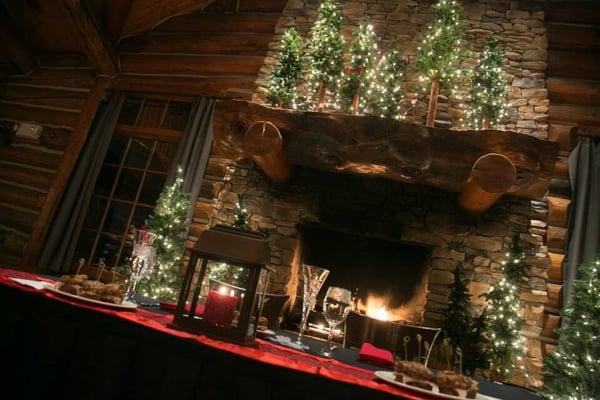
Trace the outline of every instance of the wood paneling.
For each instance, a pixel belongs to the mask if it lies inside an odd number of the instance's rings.
[[[548,224],[560,227],[567,227],[568,219],[568,207],[571,201],[570,199],[553,196],[548,196]]]
[[[240,95],[242,91],[246,91],[246,96],[250,97],[256,85],[255,84],[256,77],[252,76],[224,76],[226,77],[217,76],[213,77],[209,76],[200,78],[196,77],[170,77],[166,79],[162,77],[142,76],[121,74],[113,80],[113,88],[120,90],[149,92],[154,93],[177,94],[213,96],[218,97],[229,97],[246,98]]]
[[[12,146],[0,146],[0,160],[18,164],[28,165],[41,168],[50,169],[55,169],[58,165],[62,157],[61,153],[44,151],[43,147],[38,147],[22,145],[14,145]]]
[[[0,203],[13,204],[25,208],[38,211],[40,210],[45,200],[45,194],[9,184],[0,182]]]
[[[44,190],[48,189],[53,179],[54,173],[46,171],[32,169],[22,165],[17,165],[2,163],[0,160],[0,180],[16,183]]]
[[[592,25],[582,25],[559,23],[551,23],[547,23],[547,31],[549,46],[550,49],[563,50],[600,51],[600,27]]]
[[[14,208],[9,205],[4,204],[0,204],[0,224],[8,227],[12,229],[15,229],[25,233],[31,232],[34,222],[35,222],[36,214],[32,212],[28,212]]]
[[[172,18],[157,27],[154,31],[157,32],[216,32],[220,31],[237,32],[273,33],[277,22],[281,16],[277,13],[213,13],[201,12]]]
[[[567,232],[567,228],[551,226],[548,226],[547,231],[547,246],[551,249],[557,251],[564,251],[565,245],[565,240]]]
[[[564,254],[549,252],[548,254],[551,263],[548,272],[549,279],[556,283],[557,282],[562,282],[563,277],[562,270],[562,265],[564,258]]]
[[[548,114],[550,121],[572,123],[576,125],[591,126],[600,126],[600,107],[596,107],[577,105],[558,104],[554,105],[551,104],[549,108]]]
[[[83,106],[87,93],[80,91],[67,90],[58,88],[39,87],[28,85],[8,83],[0,84],[0,99],[11,101],[21,102],[33,105],[56,107],[72,110],[78,112]]]
[[[550,76],[559,77],[567,77],[581,79],[598,79],[600,68],[600,54],[582,52],[559,50],[549,50],[547,61],[548,65],[546,73]]]
[[[137,54],[123,53],[120,55],[121,61],[121,68],[124,73],[177,75],[256,75],[263,64],[264,60],[264,56],[230,55],[209,55],[205,56],[201,55],[195,56],[177,55]]]
[[[73,88],[86,91],[93,83],[95,75],[93,69],[83,68],[72,69],[70,68],[47,68],[43,67],[36,70],[32,73],[26,76],[14,76],[7,79],[8,82],[34,85],[50,87],[69,88]]]
[[[552,77],[547,79],[546,83],[551,104],[560,103],[565,103],[589,106],[600,106],[600,81],[587,80],[564,78],[556,78]]]
[[[546,17],[546,21],[557,22],[580,24],[600,24],[600,3],[593,1],[547,1]]]
[[[201,34],[184,32],[182,33],[159,34],[154,33],[132,37],[123,40],[119,49],[123,52],[138,53],[142,52],[151,53],[192,54],[227,54],[250,55],[265,55],[268,45],[273,38],[273,34],[255,33],[238,33],[234,35],[227,32],[208,32]]]
[[[35,106],[22,102],[7,102],[0,99],[0,119],[4,119],[16,121],[36,123],[46,125],[74,127],[78,119],[78,112],[73,112],[69,110],[64,110],[56,109],[40,106]]]

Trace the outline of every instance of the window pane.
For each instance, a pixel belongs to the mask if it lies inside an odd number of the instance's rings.
[[[166,105],[166,101],[158,100],[145,100],[140,117],[136,125],[144,127],[153,127],[157,128],[160,127],[160,122]]]
[[[144,169],[147,163],[153,148],[153,143],[152,141],[137,139],[133,139],[133,141],[124,164],[124,166]]]
[[[75,260],[76,262],[79,258],[83,258],[87,261],[90,255],[95,238],[97,233],[90,230],[84,228],[81,233],[79,239],[78,244],[75,255]]]
[[[175,145],[170,143],[158,142],[150,164],[149,169],[155,171],[162,171],[167,172],[170,167],[175,154],[176,149]]]
[[[141,181],[142,173],[141,171],[127,170],[123,169],[119,178],[114,194],[114,198],[132,201],[135,197]]]
[[[152,212],[153,210],[152,208],[141,206],[138,205],[135,210],[132,222],[132,227],[140,228],[141,226],[146,224],[146,221]]]
[[[116,256],[120,246],[120,241],[113,238],[105,234],[101,234],[95,252],[94,259],[92,260],[93,264],[98,264],[100,258],[105,258],[105,262],[107,266],[113,266],[115,262]]]
[[[131,211],[132,205],[123,203],[116,201],[112,201],[107,214],[104,226],[102,230],[108,232],[116,234],[120,236],[125,232],[126,226]]]
[[[120,124],[134,125],[137,117],[141,102],[141,99],[128,97],[123,106],[121,110],[118,122]]]
[[[128,143],[130,139],[128,137],[121,135],[113,135],[113,137],[110,144],[105,158],[104,163],[113,164],[120,164],[124,156]]]
[[[162,127],[165,128],[183,131],[187,122],[189,113],[191,108],[191,103],[187,102],[180,102],[174,101],[170,102],[168,110]]]
[[[88,212],[84,226],[90,228],[98,229],[100,224],[101,219],[107,204],[107,200],[94,195],[91,200],[88,208]]]
[[[110,166],[102,166],[101,170],[97,179],[95,189],[95,193],[102,196],[109,196],[116,178],[117,176],[118,168]]]
[[[166,179],[166,175],[161,174],[147,173],[139,198],[139,202],[145,204],[154,206],[163,188]]]

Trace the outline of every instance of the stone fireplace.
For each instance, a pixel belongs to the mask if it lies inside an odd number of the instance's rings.
[[[351,285],[353,271],[345,276],[334,262],[334,252],[324,253],[323,247],[340,246],[336,263],[341,265],[350,257],[362,256],[357,249],[344,253],[344,247],[371,247],[362,254],[378,254],[377,248],[385,247],[389,257],[381,257],[378,263],[389,277],[392,266],[386,264],[386,259],[402,259],[396,266],[399,280],[389,284],[393,296],[385,301],[411,306],[410,316],[402,318],[429,326],[441,326],[455,269],[460,263],[465,270],[474,304],[483,305],[480,294],[487,292],[490,283],[500,278],[501,263],[513,237],[518,234],[520,243],[527,251],[527,281],[522,284],[521,293],[524,321],[522,333],[527,339],[529,352],[526,360],[530,375],[541,376],[542,355],[539,337],[542,330],[544,305],[547,301],[547,271],[549,264],[546,246],[542,243],[546,228],[547,206],[544,201],[535,201],[505,196],[491,209],[477,218],[466,217],[456,206],[456,194],[418,185],[346,174],[338,174],[297,167],[288,183],[280,188],[271,182],[250,162],[215,157],[210,159],[202,192],[197,203],[188,245],[192,245],[198,234],[212,224],[233,222],[235,206],[240,197],[251,216],[251,226],[268,234],[271,247],[271,266],[275,269],[269,291],[279,293],[287,293],[294,299],[301,289],[299,269],[302,262],[328,263],[332,273],[325,286],[331,285],[340,278],[340,285]],[[376,288],[376,279],[370,287],[359,287],[362,301],[366,303],[369,290],[385,296],[385,288]],[[421,300],[408,300],[401,296],[412,290],[421,291]],[[410,277],[412,289],[397,286],[404,276]],[[366,265],[378,261],[376,257],[364,263],[367,273],[378,265]]]

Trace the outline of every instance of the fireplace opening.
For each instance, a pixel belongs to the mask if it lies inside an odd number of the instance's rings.
[[[334,230],[318,224],[306,224],[300,226],[302,263],[326,268],[331,271],[319,294],[317,305],[321,303],[328,286],[336,286],[350,289],[357,297],[355,310],[375,319],[416,323],[421,322],[427,294],[427,271],[430,264],[431,252],[429,247]]]

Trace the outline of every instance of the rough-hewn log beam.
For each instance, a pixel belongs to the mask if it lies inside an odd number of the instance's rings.
[[[84,107],[79,117],[78,121],[72,134],[68,145],[65,149],[62,159],[56,170],[55,179],[50,187],[45,201],[41,209],[32,231],[31,237],[27,246],[24,259],[26,264],[35,267],[42,247],[43,241],[59,200],[67,184],[81,150],[87,138],[94,117],[110,81],[109,79],[100,77],[96,79],[94,86],[91,89]]]
[[[291,170],[288,162],[283,151],[283,142],[282,137],[278,129],[272,123],[264,121],[260,121],[251,125],[244,134],[244,150],[250,154],[256,163],[272,181],[279,184],[283,183],[289,178]]]
[[[215,0],[133,0],[122,29],[121,36],[127,36],[149,30],[169,18],[181,14],[189,13],[203,8]]]
[[[562,268],[562,264],[564,259],[564,255],[559,253],[549,252],[548,254],[550,261],[550,267],[548,271],[548,275],[549,279],[555,282],[562,282],[563,278]]]
[[[517,172],[515,183],[509,190],[510,194],[530,198],[541,198],[546,194],[556,160],[559,144],[512,132],[491,130],[483,131],[453,131],[371,116],[356,116],[340,114],[295,111],[275,108],[252,102],[232,100],[220,100],[216,105],[213,125],[215,134],[213,149],[217,154],[234,158],[241,156],[243,136],[248,127],[258,121],[271,121],[280,131],[283,138],[284,153],[291,164],[336,172],[361,174],[376,177],[385,177],[393,180],[426,184],[445,190],[457,192],[461,190],[470,175],[472,167],[480,156],[491,153],[501,153],[515,165]]]
[[[463,210],[475,215],[483,213],[499,200],[501,196],[509,190],[514,184],[516,177],[516,170],[513,163],[504,155],[495,153],[491,153],[483,156],[478,159],[473,166],[472,171],[466,183],[458,195],[458,204]]]
[[[69,13],[74,24],[79,34],[79,38],[85,53],[88,57],[91,64],[99,75],[108,75],[112,76],[118,72],[118,57],[115,49],[110,39],[103,26],[94,18],[93,14],[87,6],[80,0],[63,0],[63,4]]]

